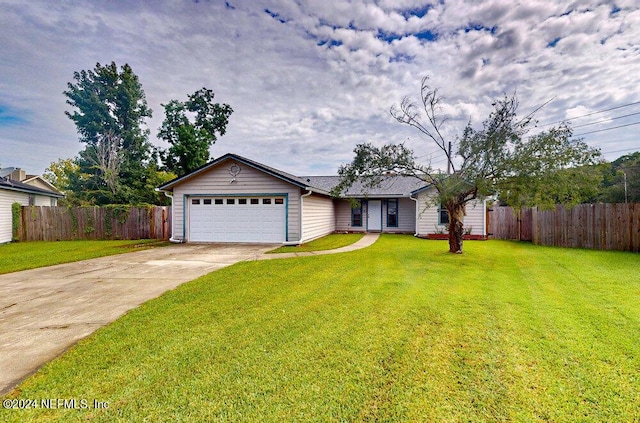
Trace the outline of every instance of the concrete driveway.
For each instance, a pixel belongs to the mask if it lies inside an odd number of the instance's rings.
[[[160,295],[166,291],[220,268],[242,261],[260,259],[263,253],[275,247],[271,245],[233,244],[212,244],[204,245],[185,244],[154,249],[8,274],[0,276],[0,394],[6,393],[44,364],[62,353],[79,340],[145,302]]]

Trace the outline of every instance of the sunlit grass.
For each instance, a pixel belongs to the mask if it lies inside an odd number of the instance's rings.
[[[11,398],[80,398],[109,402],[107,410],[0,410],[0,420],[196,421],[635,421],[639,420],[640,321],[640,279],[637,274],[640,255],[629,253],[558,249],[502,241],[465,242],[465,255],[449,255],[446,244],[403,236],[384,235],[372,247],[344,254],[240,263],[198,279],[143,305],[81,343],[22,384]]]
[[[331,234],[304,244],[297,246],[283,246],[269,252],[270,253],[287,253],[308,252],[330,250],[339,248],[350,245],[360,240],[364,235],[364,233],[351,233],[349,234]]]
[[[71,262],[151,248],[151,247],[166,244],[157,240],[120,240],[116,241],[65,241],[47,242],[43,241],[10,243],[0,245],[0,274]]]

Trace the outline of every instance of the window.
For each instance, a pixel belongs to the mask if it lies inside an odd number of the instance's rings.
[[[357,227],[361,227],[362,225],[362,205],[360,202],[359,204],[351,209],[351,226]]]
[[[448,225],[449,223],[449,216],[447,210],[442,203],[441,205],[440,203],[438,210],[438,224],[441,225]]]
[[[387,202],[387,227],[398,227],[398,199],[388,199]]]
[[[36,204],[36,198],[35,194],[29,194],[28,199],[28,205],[31,206],[35,206]]]
[[[200,203],[200,199],[192,199],[191,202],[192,205],[199,205]]]
[[[250,199],[250,204],[255,205],[259,204],[259,199],[255,198],[251,198],[253,199]]]
[[[272,200],[269,198],[265,198],[262,200],[262,204],[271,204]]]
[[[284,199],[282,198],[276,198],[274,201],[275,204],[284,204]]]
[[[222,205],[223,203],[223,199],[215,199],[215,204],[218,205]]]
[[[238,204],[242,205],[246,205],[247,203],[247,199],[245,198],[240,198],[242,199],[238,199]]]
[[[227,199],[226,202],[227,205],[231,205],[235,204],[235,199]]]
[[[55,197],[51,197],[50,200],[50,206],[57,206],[57,199]]]
[[[210,199],[204,199],[203,202],[204,205],[210,205],[212,204],[212,200]]]

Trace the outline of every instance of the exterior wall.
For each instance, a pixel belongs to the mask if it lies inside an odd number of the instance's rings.
[[[472,228],[471,235],[486,235],[486,211],[484,205],[484,201],[479,200],[475,200],[467,204],[466,211],[467,214],[464,219],[464,226],[465,230]]]
[[[250,195],[279,194],[287,196],[288,223],[288,241],[300,241],[300,189],[276,177],[267,174],[242,163],[237,163],[232,160],[226,160],[213,168],[181,183],[174,187],[173,194],[174,198],[173,205],[173,239],[188,240],[189,235],[186,230],[189,226],[188,219],[188,211],[185,206],[185,197],[189,195],[202,195],[239,194]],[[228,172],[233,164],[240,167],[240,172],[234,177]],[[236,182],[231,182],[233,178]]]
[[[33,205],[40,206],[56,206],[57,204],[57,198],[44,196],[36,195],[35,200],[35,204]]]
[[[26,180],[22,182],[35,187],[38,188],[46,190],[51,191],[51,186],[48,185],[44,182],[38,178],[37,177],[30,180]]]
[[[335,200],[335,207],[336,231],[349,232],[364,232],[366,229],[366,219],[363,217],[363,226],[351,226],[351,206],[349,200]],[[366,205],[363,201],[363,216],[367,216],[366,215]]]
[[[313,194],[302,198],[303,236],[302,242],[306,242],[313,239],[332,233],[336,230],[336,216],[334,202],[331,198]]]
[[[428,204],[428,199],[434,194],[434,190],[427,190],[418,194],[418,235],[424,235],[437,233],[440,231],[447,233],[445,225],[439,225],[438,212],[438,206],[434,205]],[[466,215],[463,219],[464,227],[465,231],[471,228],[471,235],[486,235],[485,209],[483,200],[475,200],[468,203],[466,209]]]
[[[387,209],[388,204],[386,200],[384,201],[382,206],[383,220],[383,232],[414,233],[416,228],[415,211],[415,202],[408,198],[398,198],[398,227],[388,227],[387,220],[388,216]]]
[[[7,190],[0,189],[0,243],[10,242],[12,239],[12,211],[11,207],[14,202],[17,202],[23,205],[28,205],[29,194]]]
[[[389,233],[415,233],[416,227],[415,213],[416,211],[415,202],[408,198],[398,198],[398,227],[388,227],[387,218],[387,208],[388,204],[386,199],[382,199],[382,232]],[[336,231],[361,232],[366,232],[367,200],[361,200],[363,209],[363,225],[360,227],[351,226],[351,206],[349,200],[339,200],[335,202],[336,216]]]

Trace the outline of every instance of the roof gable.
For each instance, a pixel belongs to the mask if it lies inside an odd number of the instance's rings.
[[[296,186],[303,188],[307,188],[309,186],[304,181],[296,176],[262,164],[235,154],[228,153],[212,161],[189,173],[166,183],[157,188],[161,191],[170,191],[177,185],[189,180],[193,179],[228,160],[233,160],[275,177]]]
[[[12,191],[23,192],[31,194],[42,195],[52,197],[61,198],[65,196],[60,193],[47,190],[17,181],[5,178],[0,178],[0,189],[3,189]]]
[[[228,160],[233,160],[304,189],[329,196],[332,189],[340,182],[340,176],[307,176],[299,177],[241,156],[229,153],[214,160],[187,174],[166,183],[158,187],[158,191],[172,191],[175,186],[198,177],[204,173],[220,165]],[[409,197],[412,193],[425,187],[426,183],[417,177],[409,176],[390,175],[382,177],[382,181],[374,187],[368,187],[364,182],[356,182],[342,197]]]

